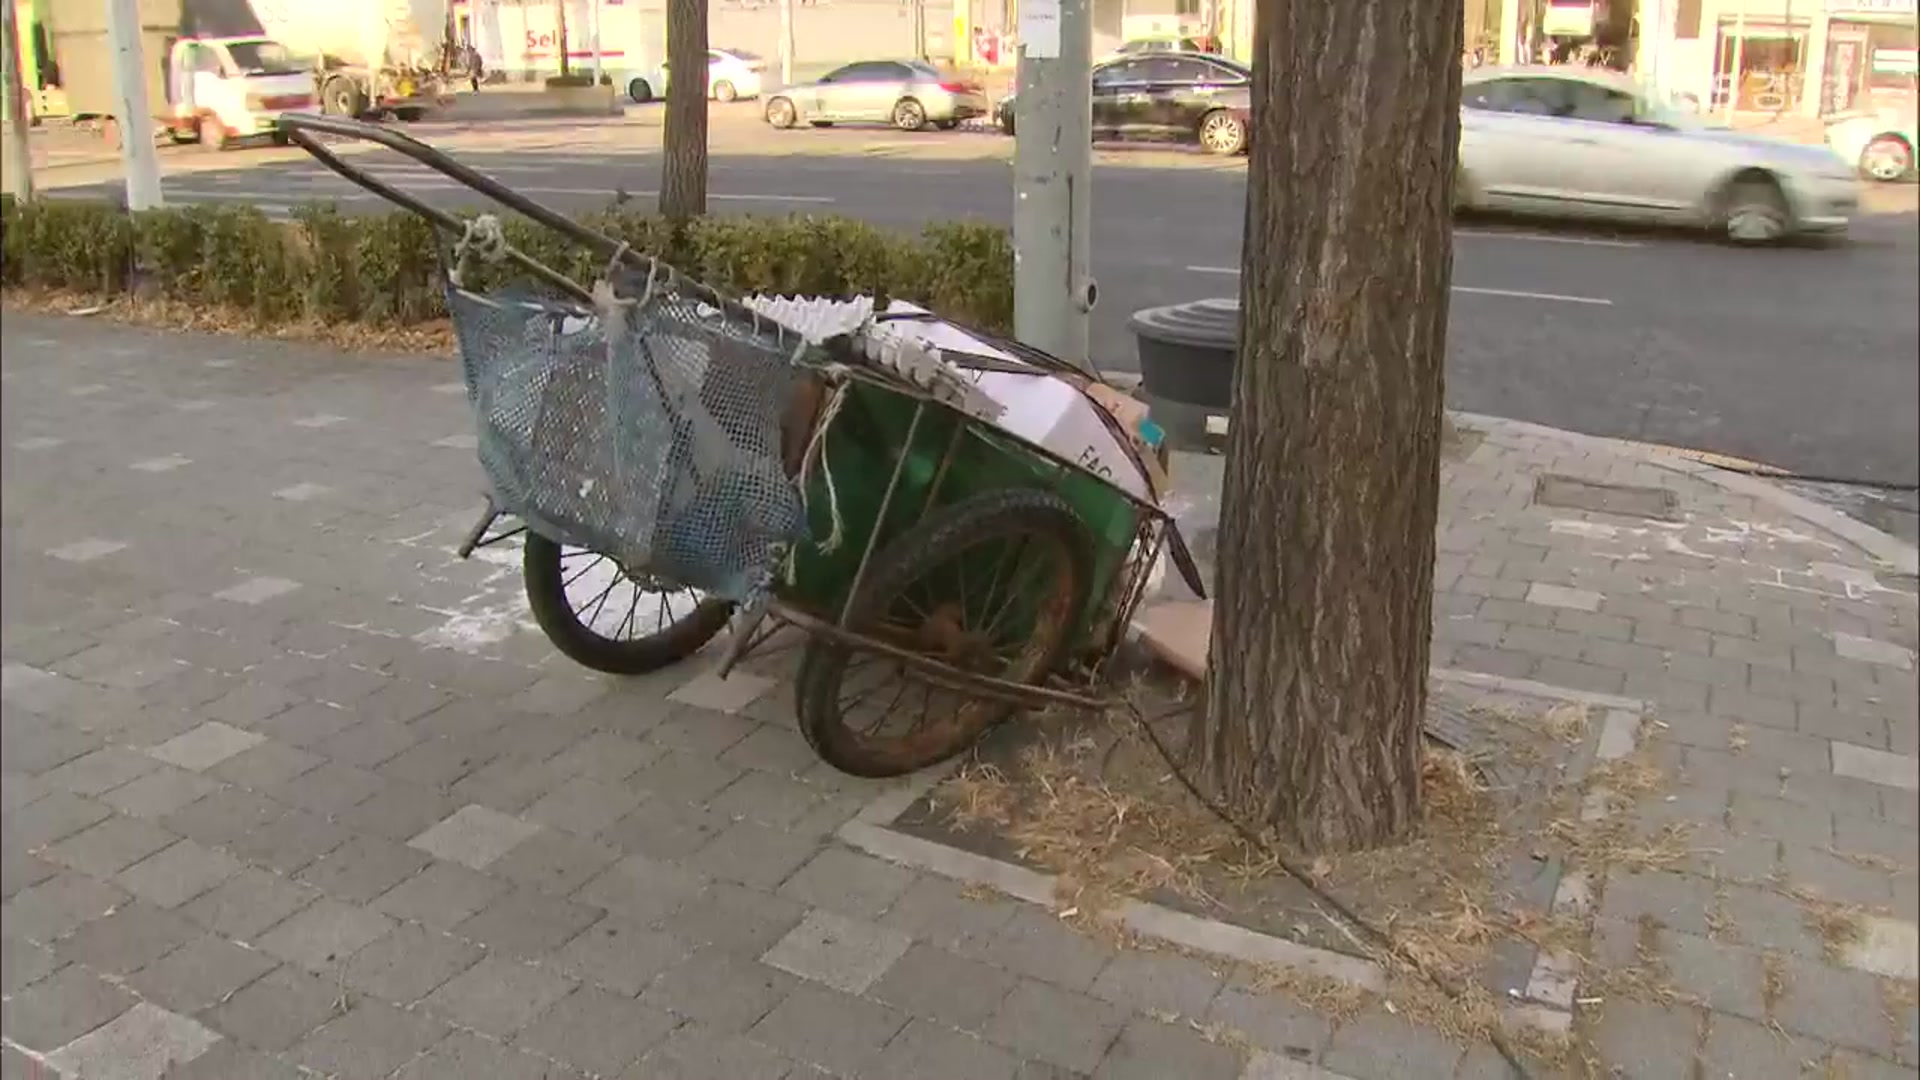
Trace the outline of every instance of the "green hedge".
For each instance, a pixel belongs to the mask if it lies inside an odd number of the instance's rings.
[[[301,207],[291,223],[273,221],[253,208],[199,205],[128,214],[104,203],[45,199],[0,210],[0,276],[6,287],[75,290],[109,297],[133,292],[241,314],[262,325],[307,321],[405,327],[445,316],[435,239],[424,220],[402,211],[350,217],[329,206]],[[933,223],[916,237],[880,230],[855,220],[831,216],[776,218],[708,217],[676,230],[661,219],[615,208],[583,217],[581,222],[662,258],[701,281],[734,294],[765,292],[827,296],[881,295],[910,300],[960,322],[1003,333],[1011,327],[1013,301],[1011,245],[1004,229],[971,223]],[[502,224],[513,245],[579,281],[591,282],[604,264],[555,233],[515,217]]]

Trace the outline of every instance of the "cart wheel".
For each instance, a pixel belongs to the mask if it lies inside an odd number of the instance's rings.
[[[563,654],[583,666],[609,674],[636,675],[656,670],[693,655],[724,628],[732,611],[731,603],[653,581],[630,577],[612,557],[578,548],[566,548],[530,531],[526,535],[522,576],[531,611],[544,633]]]
[[[1066,650],[1090,592],[1092,541],[1068,503],[1048,491],[1012,488],[987,493],[933,512],[882,550],[870,566],[851,608],[850,629],[974,673],[1035,685],[1052,671]],[[896,659],[817,637],[805,650],[795,684],[801,733],[824,760],[846,773],[864,777],[893,777],[928,766],[970,747],[985,731],[1013,715],[1015,707],[937,685]]]

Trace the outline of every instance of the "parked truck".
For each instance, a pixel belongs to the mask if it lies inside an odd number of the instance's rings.
[[[140,43],[152,124],[181,142],[196,141],[219,150],[244,137],[277,136],[280,113],[313,108],[316,87],[311,70],[276,41],[261,35],[198,36],[181,0],[138,0]],[[106,4],[68,4],[19,6],[19,27],[32,62],[23,65],[35,120],[56,115],[96,122],[114,139],[119,137],[113,54],[107,37]]]
[[[284,42],[294,53],[312,57],[323,111],[333,115],[355,116],[371,112],[412,120],[453,101],[444,77],[443,54],[448,31],[448,0],[185,0],[191,4],[223,8],[227,23],[206,33],[263,35]]]

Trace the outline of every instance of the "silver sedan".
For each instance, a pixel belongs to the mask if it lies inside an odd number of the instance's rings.
[[[1460,208],[1656,224],[1690,225],[1722,230],[1737,243],[1768,243],[1796,233],[1844,231],[1857,207],[1858,189],[1851,165],[1825,146],[1809,146],[1717,126],[1693,114],[1659,105],[1631,80],[1605,70],[1557,67],[1478,68],[1463,77],[1460,165],[1455,199]]]
[[[858,61],[832,71],[813,82],[784,87],[769,93],[765,113],[767,122],[777,128],[790,128],[803,121],[822,128],[841,122],[881,122],[911,132],[930,126],[949,130],[963,121],[988,115],[988,103],[980,87],[945,75],[923,61]]]

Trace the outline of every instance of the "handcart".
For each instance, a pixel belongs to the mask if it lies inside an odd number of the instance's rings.
[[[920,769],[968,748],[988,729],[1025,708],[1108,706],[1100,681],[1170,540],[1174,564],[1197,594],[1204,588],[1151,485],[1115,481],[1111,460],[1074,460],[992,419],[1002,407],[979,389],[991,377],[1087,388],[1076,368],[1030,347],[945,323],[917,310],[880,311],[824,337],[795,324],[796,302],[725,296],[616,238],[586,228],[402,133],[349,120],[292,113],[281,120],[291,140],[341,176],[431,222],[441,243],[451,311],[490,494],[459,554],[524,534],[523,579],[532,616],[562,654],[596,671],[640,675],[692,657],[729,629],[719,660],[722,674],[786,626],[805,635],[794,688],[799,729],[824,760],[850,774],[882,778]],[[494,216],[463,217],[430,205],[343,160],[320,136],[366,139],[412,159],[575,243],[607,267],[594,283],[578,282],[514,248]],[[1142,450],[1107,409],[1080,410],[1097,418],[1143,478],[1151,474]],[[505,267],[524,279],[500,288],[472,288],[476,266],[493,282]],[[924,321],[965,347],[937,346]]]

